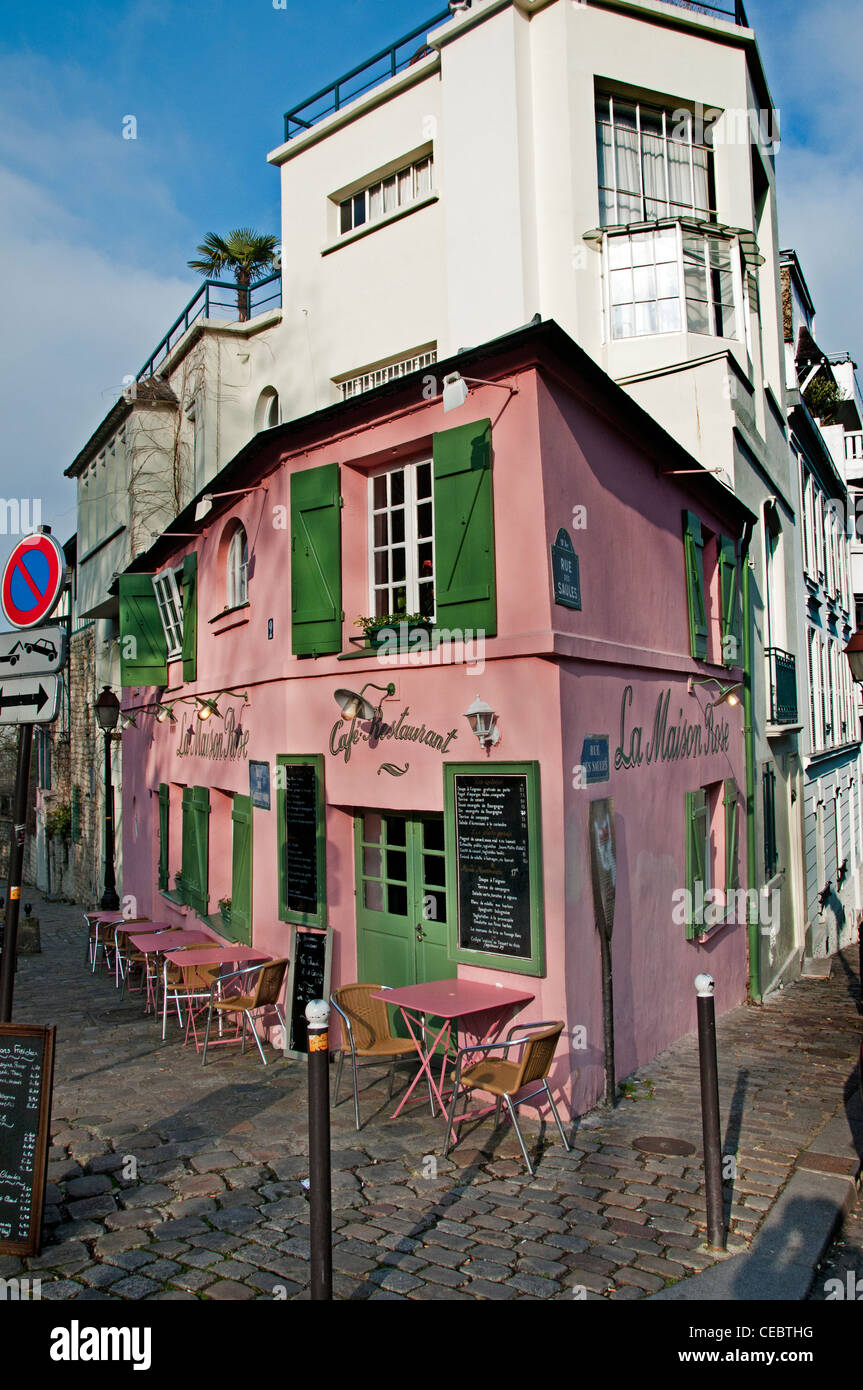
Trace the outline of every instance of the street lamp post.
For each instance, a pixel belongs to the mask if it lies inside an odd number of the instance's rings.
[[[96,717],[105,737],[105,857],[104,890],[100,903],[100,909],[111,911],[119,910],[120,902],[116,889],[115,870],[114,811],[114,795],[111,760],[111,736],[118,723],[120,711],[120,702],[109,686],[105,685],[95,704]]]

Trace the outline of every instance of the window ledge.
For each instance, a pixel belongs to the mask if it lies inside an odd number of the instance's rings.
[[[184,913],[188,913],[189,909],[188,906],[179,895],[172,891],[165,889],[159,889],[160,895],[165,899]]]
[[[385,226],[390,225],[416,212],[437,202],[440,196],[436,191],[404,207],[400,208],[396,211],[343,235],[335,242],[321,249],[321,257],[329,255],[345,246],[350,245]]]
[[[208,620],[208,625],[213,626],[214,635],[218,635],[235,627],[249,622],[249,615],[246,611],[251,607],[248,600],[241,604],[226,608]],[[212,625],[223,623],[222,627]]]

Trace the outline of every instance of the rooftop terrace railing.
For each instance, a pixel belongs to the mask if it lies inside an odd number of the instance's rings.
[[[269,308],[281,306],[281,272],[277,271],[247,287],[240,286],[233,282],[206,279],[136,375],[136,381],[153,377],[173,349],[198,318],[228,322],[241,322],[256,316]]]
[[[286,142],[307,130],[372,88],[389,79],[427,54],[429,50],[425,42],[416,48],[417,40],[426,37],[430,30],[452,17],[452,10],[448,7],[392,44],[286,112],[284,118],[284,137]],[[748,28],[748,22],[742,0],[728,0],[723,4],[698,3],[694,0],[666,0],[666,2],[711,17],[718,17]]]
[[[285,113],[284,124],[286,141],[307,130],[375,86],[389,79],[426,55],[429,50],[424,42],[417,47],[417,39],[425,39],[429,31],[451,17],[451,10],[447,8],[384,49]]]

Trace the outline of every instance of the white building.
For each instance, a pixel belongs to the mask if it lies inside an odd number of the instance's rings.
[[[856,625],[848,530],[853,508],[843,474],[846,428],[836,419],[839,388],[832,367],[813,337],[814,306],[795,252],[782,252],[783,310],[791,450],[798,476],[800,569],[797,607],[801,649],[805,651],[808,698],[803,714],[804,780],[802,812],[806,916],[806,955],[826,956],[855,938],[861,900],[861,750],[857,698],[844,650]],[[848,423],[861,423],[846,412]]]

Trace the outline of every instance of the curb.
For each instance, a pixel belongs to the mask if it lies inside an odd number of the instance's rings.
[[[650,1296],[650,1301],[688,1300],[695,1301],[803,1301],[807,1297],[819,1265],[839,1225],[855,1203],[863,1159],[863,1104],[857,1088],[798,1157],[794,1172],[759,1229],[750,1248]]]

